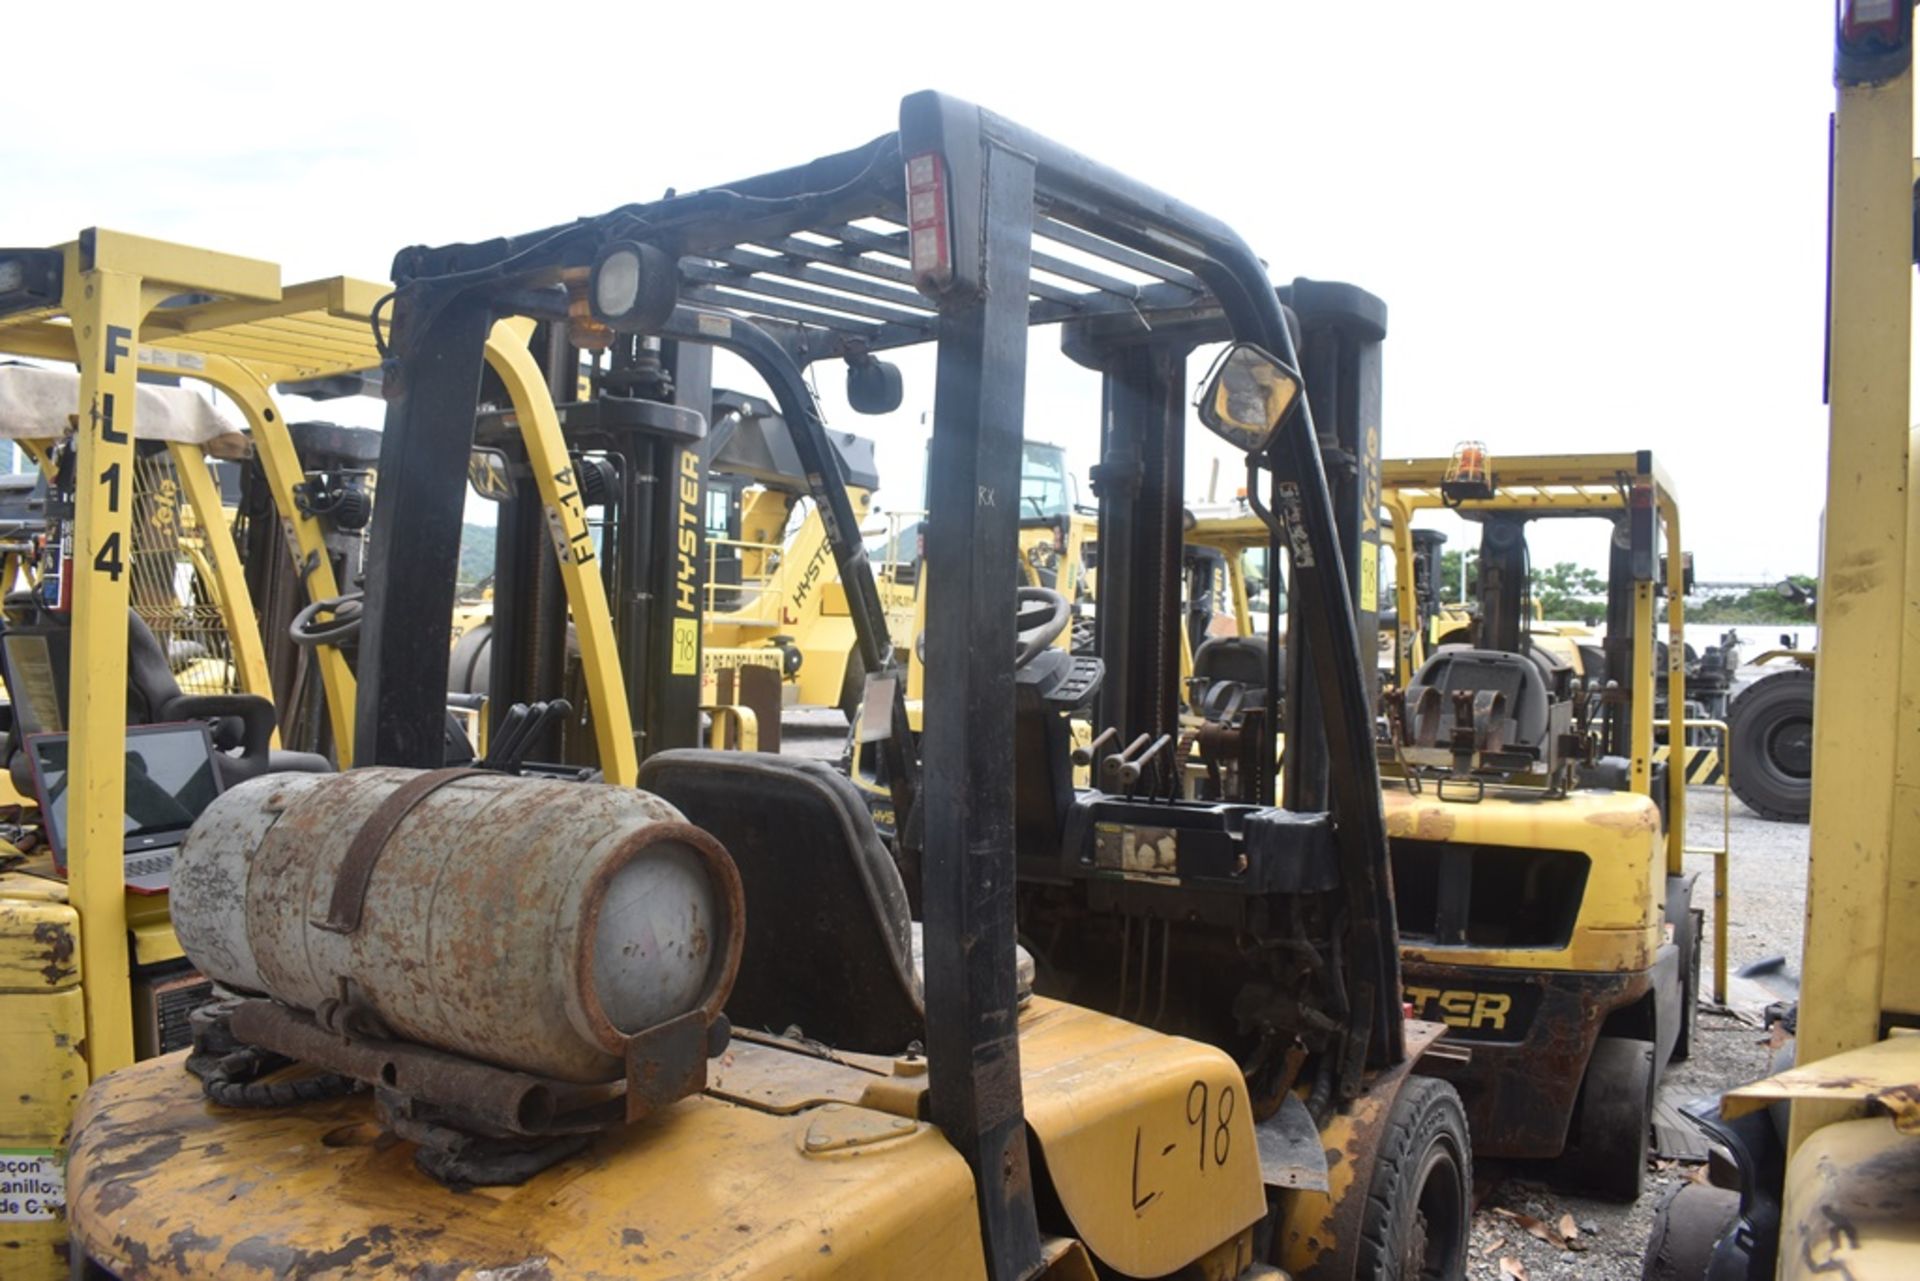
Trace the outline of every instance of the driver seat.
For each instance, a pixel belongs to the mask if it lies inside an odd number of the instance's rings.
[[[1232,725],[1241,719],[1244,709],[1264,705],[1267,692],[1269,651],[1268,638],[1263,634],[1211,638],[1203,642],[1193,656],[1193,674],[1190,681],[1189,698],[1195,712],[1207,721]],[[1284,698],[1285,662],[1284,646],[1280,653],[1282,686],[1279,692]]]
[[[915,967],[908,899],[897,867],[853,784],[826,762],[765,754],[678,748],[657,753],[643,762],[637,784],[665,800],[722,843],[738,868],[745,894],[746,932],[739,972],[725,1010],[735,1025],[780,1033],[796,1025],[806,1037],[849,1051],[892,1055],[926,1036],[924,1002]]]
[[[805,1037],[847,1051],[892,1055],[925,1038],[921,926],[910,920],[907,895],[897,865],[880,838],[865,803],[848,779],[825,761],[735,751],[676,749],[656,753],[642,764],[637,785],[667,801],[723,844],[737,867],[744,888],[746,928],[740,968],[725,1011],[735,1025],[779,1033],[796,1026]],[[1016,949],[1016,992],[1023,1001],[1032,989],[1035,967],[1025,949]]]

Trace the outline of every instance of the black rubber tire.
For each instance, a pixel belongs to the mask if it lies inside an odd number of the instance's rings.
[[[1555,1186],[1622,1203],[1635,1202],[1644,1190],[1650,1143],[1655,1074],[1654,1042],[1603,1035],[1597,1039],[1581,1085],[1567,1147],[1555,1164],[1552,1179]]]
[[[1730,702],[1727,713],[1731,746],[1731,787],[1736,796],[1762,818],[1778,821],[1807,822],[1810,808],[1814,671],[1797,666],[1769,674],[1743,688]]]
[[[1690,1058],[1692,1045],[1697,1029],[1705,915],[1704,909],[1690,909],[1687,918],[1690,928],[1690,939],[1686,940],[1687,948],[1682,960],[1682,1008],[1679,1029],[1671,1057],[1673,1061],[1680,1062]]]
[[[1407,1078],[1394,1102],[1368,1188],[1357,1251],[1356,1281],[1455,1281],[1464,1278],[1470,1237],[1472,1184],[1471,1149],[1465,1110],[1453,1086],[1435,1078],[1415,1076]]]
[[[1708,1185],[1684,1181],[1670,1191],[1655,1212],[1643,1264],[1642,1281],[1698,1281],[1707,1276],[1715,1246],[1739,1216],[1739,1193]]]

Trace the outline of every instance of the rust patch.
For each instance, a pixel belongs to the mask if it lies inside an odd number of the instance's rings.
[[[181,1275],[190,1275],[197,1270],[190,1265],[187,1256],[189,1252],[204,1254],[218,1248],[222,1243],[221,1239],[201,1236],[191,1228],[183,1228],[173,1233],[168,1239],[168,1249],[162,1257]]]
[[[77,947],[71,931],[64,923],[44,920],[33,928],[32,936],[35,943],[45,949],[47,962],[40,971],[50,986],[55,986],[75,975],[75,968],[71,963]]]
[[[1920,1134],[1920,1086],[1909,1084],[1890,1088],[1873,1095],[1873,1101],[1885,1107],[1892,1115],[1896,1129],[1905,1134]]]
[[[101,1213],[113,1213],[137,1198],[142,1176],[172,1160],[181,1151],[182,1139],[178,1134],[164,1137],[116,1159],[95,1160],[87,1165],[80,1192],[97,1187],[96,1200]]]
[[[256,1236],[240,1242],[227,1253],[225,1261],[230,1265],[239,1265],[262,1269],[276,1278],[301,1279],[353,1271],[379,1271],[393,1265],[393,1229],[381,1224],[329,1251],[303,1250]]]
[[[369,1120],[337,1127],[323,1134],[321,1140],[323,1146],[332,1147],[377,1146],[385,1131],[376,1123]]]

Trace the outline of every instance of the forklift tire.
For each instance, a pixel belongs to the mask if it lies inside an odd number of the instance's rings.
[[[1740,1199],[1738,1192],[1684,1180],[1666,1197],[1655,1212],[1646,1252],[1643,1258],[1642,1281],[1699,1281],[1708,1276],[1717,1244],[1739,1219]]]
[[[1356,1278],[1366,1281],[1414,1281],[1421,1278],[1464,1278],[1471,1225],[1472,1168],[1468,1126],[1463,1106],[1452,1084],[1433,1078],[1415,1076],[1407,1078],[1394,1102],[1370,1182],[1357,1250]]]
[[[1704,909],[1690,909],[1687,915],[1690,938],[1683,940],[1686,948],[1683,958],[1680,1023],[1671,1058],[1677,1062],[1687,1061],[1691,1054],[1691,1045],[1696,1033],[1700,995],[1700,973],[1702,961],[1705,914]]]
[[[1577,1100],[1568,1145],[1554,1164],[1552,1179],[1554,1186],[1622,1203],[1635,1202],[1643,1192],[1650,1145],[1655,1075],[1654,1042],[1604,1035],[1596,1041]]]
[[[1744,688],[1731,701],[1728,708],[1732,790],[1751,810],[1768,820],[1804,823],[1808,820],[1811,795],[1814,671],[1798,666],[1769,674]]]

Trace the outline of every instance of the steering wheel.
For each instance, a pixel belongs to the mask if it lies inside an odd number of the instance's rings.
[[[1069,599],[1059,592],[1044,587],[1021,586],[1016,593],[1016,643],[1015,671],[1026,667],[1050,646],[1066,628],[1071,620],[1072,610]]]
[[[363,592],[351,591],[340,596],[313,601],[296,614],[289,627],[289,636],[294,644],[300,646],[336,645],[357,635],[362,623]]]

